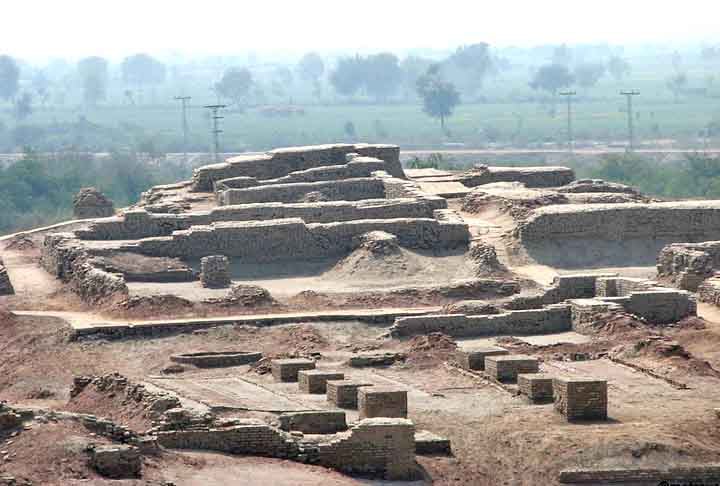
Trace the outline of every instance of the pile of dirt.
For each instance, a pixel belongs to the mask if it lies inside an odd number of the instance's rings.
[[[420,260],[412,253],[400,247],[396,236],[382,231],[372,231],[361,236],[358,240],[356,248],[352,253],[337,263],[326,275],[331,279],[344,280],[349,278],[376,281],[380,279],[384,279],[415,275],[421,272],[424,267]]]
[[[320,349],[326,348],[329,344],[327,340],[321,335],[315,327],[304,325],[292,326],[286,329],[286,334],[285,339],[280,339],[292,350],[293,353],[303,355],[310,354],[316,352]]]
[[[223,306],[262,307],[273,306],[278,304],[267,289],[255,285],[235,284],[231,288],[226,296],[221,298],[214,298],[203,300],[204,303]]]
[[[442,313],[447,314],[483,315],[491,315],[498,314],[502,312],[500,308],[483,300],[463,300],[449,304],[443,307]]]
[[[647,332],[651,329],[646,323],[640,320],[634,315],[621,312],[611,313],[601,314],[596,317],[591,326],[598,335],[618,337],[625,335],[629,335]]]
[[[163,295],[141,296],[131,296],[113,305],[110,311],[114,313],[135,317],[154,317],[166,315],[176,315],[193,309],[194,305],[191,301],[169,294]]]
[[[16,323],[17,316],[5,308],[0,308],[0,325],[4,326]]]
[[[407,344],[407,358],[405,362],[408,365],[423,367],[435,366],[442,362],[447,361],[450,357],[457,349],[457,343],[450,337],[441,333],[431,333],[427,335],[416,336],[409,340]]]
[[[6,241],[5,248],[9,250],[23,251],[37,248],[37,245],[30,235],[26,233],[19,233]]]

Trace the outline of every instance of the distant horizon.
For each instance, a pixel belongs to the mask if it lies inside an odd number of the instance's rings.
[[[275,0],[228,7],[217,0],[202,1],[202,9],[187,9],[169,0],[110,2],[71,0],[62,3],[40,0],[10,1],[3,12],[8,21],[0,33],[0,53],[34,62],[40,62],[58,58],[76,59],[96,54],[114,60],[139,52],[170,58],[179,54],[185,57],[230,56],[242,53],[272,54],[290,57],[307,51],[336,52],[406,51],[421,50],[446,51],[459,45],[486,42],[496,48],[529,47],[560,44],[577,45],[603,44],[625,47],[711,45],[720,44],[720,35],[715,20],[718,9],[710,0],[689,0],[679,9],[638,2],[631,4],[617,0],[607,0],[597,9],[565,0],[533,4],[511,0],[492,6],[457,0],[447,0],[440,9],[368,0],[355,9],[327,0],[310,0],[301,3]]]

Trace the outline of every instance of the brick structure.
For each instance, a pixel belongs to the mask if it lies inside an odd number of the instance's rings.
[[[300,370],[310,370],[315,369],[315,362],[311,360],[299,358],[300,359],[285,359],[273,360],[271,364],[272,375],[276,381],[287,382],[294,382],[298,381],[298,374]]]
[[[502,355],[500,356],[489,356],[485,358],[485,370],[488,375],[494,379],[501,382],[516,382],[518,374],[525,373],[537,373],[539,370],[539,364],[537,359],[529,356],[521,355]]]
[[[326,394],[326,384],[328,380],[344,380],[344,373],[332,372],[314,369],[310,370],[302,370],[298,372],[299,389],[304,393],[313,394]]]
[[[358,389],[362,387],[370,387],[374,384],[361,381],[353,380],[330,380],[326,382],[327,397],[327,401],[340,408],[355,409],[358,407]]]
[[[83,188],[73,197],[73,206],[74,214],[77,219],[98,218],[110,217],[114,215],[114,206],[112,201],[94,187]]]
[[[201,258],[201,273],[200,277],[202,286],[208,288],[221,288],[230,287],[231,281],[229,270],[229,260],[226,256],[220,255],[214,255]]]
[[[498,347],[489,347],[470,350],[461,350],[457,351],[455,356],[458,363],[462,368],[470,370],[485,370],[485,358],[488,356],[496,356],[509,354],[508,350]]]
[[[592,378],[556,377],[553,382],[555,401],[555,408],[569,420],[607,420],[607,381]]]
[[[407,391],[396,387],[388,386],[374,386],[372,387],[363,387],[358,390],[358,406],[360,419],[378,417],[404,418],[407,417]]]
[[[553,401],[553,378],[543,374],[533,373],[531,374],[518,374],[517,381],[520,393],[528,398],[531,403],[548,403]]]
[[[280,429],[287,431],[297,431],[308,434],[332,434],[347,429],[346,416],[345,412],[341,410],[334,410],[330,411],[314,411],[292,412],[283,413],[279,417]]]

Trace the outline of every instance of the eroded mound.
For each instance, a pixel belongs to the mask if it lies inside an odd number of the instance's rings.
[[[337,263],[328,273],[332,278],[341,279],[351,277],[355,279],[372,280],[380,278],[390,278],[400,276],[405,276],[417,274],[423,270],[423,265],[414,254],[400,247],[396,236],[382,231],[375,231],[364,234],[360,237],[355,250],[349,255]]]

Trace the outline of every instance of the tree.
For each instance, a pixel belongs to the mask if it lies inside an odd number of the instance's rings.
[[[11,57],[3,54],[0,58],[0,98],[8,101],[14,98],[19,90],[19,78],[20,72],[16,61]]]
[[[126,84],[140,88],[146,86],[153,86],[161,84],[165,81],[166,75],[166,66],[155,58],[143,53],[127,57],[122,62],[121,68],[123,79]]]
[[[677,103],[679,102],[679,96],[683,90],[687,86],[688,80],[686,73],[676,73],[668,78],[666,81],[666,85],[669,90],[673,93],[674,97],[674,102]]]
[[[28,92],[24,92],[17,100],[15,104],[15,108],[14,115],[17,121],[20,122],[24,120],[32,114],[32,100],[33,102],[32,94]]]
[[[316,98],[320,98],[321,92],[321,85],[320,80],[325,70],[325,66],[323,60],[317,53],[312,52],[304,55],[298,64],[297,68],[301,78],[313,84],[313,93]]]
[[[460,102],[460,96],[457,90],[453,84],[442,79],[439,73],[439,67],[436,65],[428,69],[427,73],[418,79],[417,84],[417,91],[423,101],[423,111],[430,116],[436,118],[440,119],[441,127],[445,132],[445,118],[451,116],[455,108]]]
[[[32,86],[40,99],[40,101],[43,106],[47,103],[50,96],[49,90],[51,83],[47,76],[43,70],[38,70],[34,75],[32,79]]]
[[[226,70],[219,82],[215,84],[215,91],[221,96],[230,100],[237,105],[241,105],[246,98],[253,84],[252,73],[246,68],[231,68]]]
[[[460,90],[467,95],[474,95],[482,86],[484,80],[495,68],[488,43],[478,43],[467,46],[461,46],[443,63],[442,68],[443,73],[449,78],[458,83]]]
[[[411,93],[416,93],[417,80],[432,66],[433,62],[427,59],[415,56],[408,56],[400,63],[400,67],[403,73],[403,89],[405,92],[405,98],[409,100]]]
[[[378,54],[369,56],[362,64],[362,75],[363,83],[368,94],[372,96],[378,101],[386,101],[388,97],[396,92],[402,80],[403,74],[399,64],[399,60],[394,54],[388,53],[380,53]]]
[[[600,79],[606,74],[606,67],[600,63],[584,63],[576,66],[574,70],[574,76],[580,86],[584,88],[589,88],[597,84]]]
[[[336,91],[342,95],[351,96],[355,94],[363,85],[363,59],[357,55],[353,57],[347,57],[339,59],[337,66],[330,76],[331,83]]]
[[[631,70],[630,64],[624,59],[618,56],[612,56],[608,62],[608,70],[618,83],[630,74]]]
[[[546,91],[552,95],[552,116],[555,117],[555,111],[556,97],[558,90],[569,86],[574,82],[574,78],[566,66],[558,64],[549,64],[541,66],[529,84],[532,89],[537,90],[542,90]]]
[[[107,95],[108,73],[108,62],[103,58],[94,56],[82,59],[78,63],[77,69],[83,86],[83,99],[87,106],[94,106],[101,101],[105,100]]]

